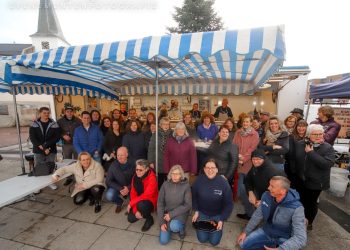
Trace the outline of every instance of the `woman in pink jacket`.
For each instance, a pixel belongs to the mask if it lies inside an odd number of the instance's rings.
[[[242,119],[242,128],[238,129],[235,134],[233,141],[234,144],[238,145],[239,151],[239,163],[238,172],[239,176],[238,185],[238,192],[239,196],[243,203],[245,209],[245,213],[241,214],[237,214],[237,217],[244,219],[249,219],[254,211],[253,206],[249,202],[247,194],[245,189],[244,180],[247,174],[252,166],[251,157],[251,153],[257,148],[259,141],[259,135],[252,126],[252,117],[248,116],[244,116]]]

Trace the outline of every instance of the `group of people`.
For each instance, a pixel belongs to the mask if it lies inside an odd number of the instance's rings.
[[[259,117],[241,113],[237,126],[232,118],[233,114],[226,101],[221,105],[215,115],[227,118],[221,127],[217,127],[211,114],[207,112],[197,112],[198,107],[183,115],[183,122],[178,122],[174,129],[170,129],[170,120],[167,116],[160,117],[158,129],[155,125],[156,115],[149,113],[145,122],[142,126],[135,109],[130,109],[127,120],[120,110],[114,110],[110,118],[106,117],[102,119],[98,112],[82,112],[81,120],[73,115],[73,108],[67,107],[64,115],[57,123],[49,118],[50,114],[48,108],[41,108],[39,117],[30,129],[30,136],[36,161],[53,161],[57,153],[56,143],[59,139],[63,140],[63,157],[71,159],[78,156],[78,163],[58,169],[53,175],[53,180],[57,181],[67,173],[73,174],[75,181],[75,188],[72,194],[75,204],[82,204],[89,199],[89,205],[95,205],[96,214],[101,210],[101,200],[104,192],[107,200],[116,204],[115,212],[120,213],[125,205],[128,213],[127,220],[132,223],[140,219],[146,219],[141,231],[147,231],[154,223],[152,212],[156,210],[160,228],[160,244],[167,244],[170,240],[171,233],[179,233],[181,239],[185,236],[186,219],[192,210],[193,214],[192,222],[207,221],[214,225],[214,230],[196,229],[198,241],[216,245],[220,243],[224,222],[231,214],[233,207],[233,194],[232,189],[234,182],[238,182],[238,195],[244,206],[244,213],[236,214],[240,218],[250,221],[236,241],[244,249],[259,249],[265,246],[269,249],[279,246],[279,249],[298,249],[306,244],[306,228],[312,231],[312,224],[317,212],[317,200],[322,190],[329,189],[330,169],[334,163],[334,151],[332,146],[341,126],[334,121],[332,107],[322,106],[319,110],[317,120],[308,125],[303,119],[303,111],[295,108],[283,122],[266,112],[261,113]],[[211,142],[204,154],[199,154],[193,142],[198,139]],[[158,132],[158,147],[156,148],[156,136]],[[263,227],[255,229],[262,221]]]

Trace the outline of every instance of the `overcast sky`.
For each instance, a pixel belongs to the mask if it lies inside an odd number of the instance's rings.
[[[325,76],[350,72],[349,61],[350,57],[349,12],[346,0],[321,0],[317,1],[297,0],[216,0],[215,9],[222,18],[227,29],[233,29],[250,28],[284,24],[285,28],[285,37],[287,56],[284,66],[309,66],[312,71],[308,79],[327,77]],[[140,38],[153,35],[162,35],[166,33],[166,27],[175,25],[171,15],[174,11],[174,6],[181,6],[183,0],[53,0],[54,5],[66,40],[72,45],[91,44]],[[36,32],[38,19],[38,12],[39,0],[0,0],[0,43],[31,43],[30,35]]]

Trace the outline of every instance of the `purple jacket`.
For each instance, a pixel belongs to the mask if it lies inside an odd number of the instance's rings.
[[[334,118],[329,118],[326,122],[322,122],[318,117],[315,121],[311,122],[311,124],[319,124],[323,126],[324,130],[324,137],[325,141],[332,145],[334,145],[334,142],[337,137],[339,132],[341,128],[340,124],[335,121]]]
[[[188,137],[178,144],[177,140],[173,137],[169,137],[167,141],[165,146],[164,157],[163,167],[165,173],[168,173],[171,167],[177,164],[181,165],[182,169],[186,172],[190,172],[192,174],[197,174],[197,159],[196,150],[193,141]]]

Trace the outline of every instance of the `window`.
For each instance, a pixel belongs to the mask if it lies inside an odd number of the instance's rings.
[[[0,104],[0,115],[9,115],[8,105],[4,104]]]

